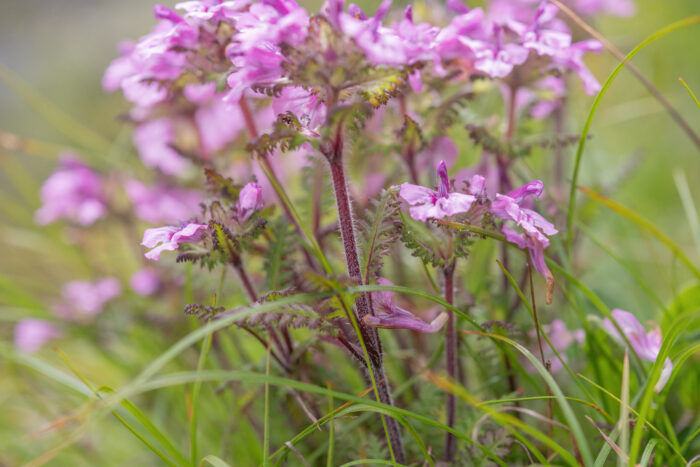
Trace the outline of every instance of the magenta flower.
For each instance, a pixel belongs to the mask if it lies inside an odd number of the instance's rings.
[[[374,309],[381,312],[376,315],[367,315],[363,318],[365,323],[369,326],[388,329],[408,329],[416,332],[432,334],[440,330],[448,318],[447,313],[443,312],[438,315],[431,323],[427,323],[419,319],[412,313],[399,307],[394,301],[392,291],[379,291],[371,293],[372,302]],[[383,278],[378,278],[377,285],[391,286],[393,283]]]
[[[662,345],[662,339],[661,330],[657,324],[652,330],[646,332],[644,328],[633,314],[620,309],[613,309],[612,315],[622,331],[629,341],[632,348],[641,359],[652,362],[656,361]],[[671,359],[666,357],[659,379],[654,388],[655,392],[660,392],[668,381],[672,373],[673,365]],[[624,342],[617,329],[607,317],[604,321],[605,328],[620,342]]]
[[[225,94],[216,92],[216,82],[209,82],[204,84],[195,83],[187,85],[183,88],[183,94],[190,101],[198,106],[194,113],[194,117],[198,132],[201,146],[205,156],[209,155],[220,150],[233,141],[245,126],[240,106],[224,102]]]
[[[438,219],[469,211],[476,198],[472,195],[463,194],[463,193],[450,192],[449,181],[445,162],[441,161],[437,169],[437,174],[440,180],[438,191],[434,191],[426,187],[405,183],[400,186],[400,196],[412,206],[409,210],[410,214],[413,219],[425,222],[429,219]]]
[[[251,217],[253,213],[261,209],[263,205],[262,189],[257,183],[251,182],[244,186],[239,195],[239,199],[237,208],[238,220],[240,223],[244,222]]]
[[[168,226],[147,229],[144,233],[143,239],[141,244],[151,250],[145,253],[144,257],[157,261],[163,251],[173,251],[178,249],[180,244],[189,243],[195,243],[200,241],[203,233],[208,227],[207,225],[192,223],[188,223],[182,227]]]
[[[165,117],[156,120],[148,121],[139,125],[133,132],[133,140],[135,145],[139,152],[142,161],[146,166],[159,169],[164,173],[170,175],[176,175],[181,174],[192,166],[189,161],[183,157],[172,147],[175,142],[175,129],[171,119]]]
[[[535,180],[505,195],[497,194],[496,200],[492,202],[491,211],[495,217],[513,222],[522,229],[522,233],[517,232],[504,224],[502,231],[505,235],[507,240],[521,248],[529,250],[532,263],[536,270],[547,279],[547,303],[551,302],[554,283],[553,277],[545,262],[543,249],[549,246],[549,240],[547,236],[559,233],[554,226],[538,213],[521,205],[531,196],[539,197],[543,190],[543,182]]]
[[[56,315],[63,318],[72,319],[99,314],[107,303],[121,294],[122,290],[120,282],[116,279],[111,277],[107,277],[93,282],[79,280],[66,283],[62,288],[62,301],[53,308]]]
[[[157,271],[151,268],[144,268],[132,275],[129,282],[130,288],[137,294],[143,296],[148,296],[157,292],[161,285],[161,281]]]
[[[485,73],[493,78],[504,78],[512,71],[515,66],[523,64],[527,59],[529,54],[529,50],[521,45],[514,43],[502,43],[503,30],[499,25],[493,25],[492,39],[484,41],[462,36],[460,40],[466,47],[470,49],[475,57],[474,68]]]
[[[25,318],[17,323],[14,330],[14,345],[17,350],[24,353],[33,353],[40,349],[46,342],[61,335],[60,331],[51,323],[42,319]]]
[[[545,360],[551,361],[551,370],[554,374],[564,368],[563,363],[568,363],[565,351],[573,345],[583,343],[585,339],[585,331],[581,329],[569,330],[563,321],[556,319],[551,324],[542,326],[543,331],[547,334],[554,347],[559,353],[562,359],[561,362],[547,342],[543,337],[542,341]],[[532,339],[536,339],[536,330],[533,329],[528,332],[528,336]],[[534,370],[534,366],[530,364],[528,368]],[[535,353],[537,355],[538,349]]]
[[[175,222],[181,219],[185,219],[197,214],[199,210],[199,204],[202,200],[202,194],[194,190],[184,190],[159,186],[149,187],[133,178],[125,181],[124,186],[127,194],[134,206],[134,211],[137,217],[148,222],[155,223]]]
[[[522,44],[526,48],[534,50],[540,55],[547,55],[551,56],[564,49],[568,48],[571,44],[571,36],[565,24],[556,18],[558,8],[554,5],[545,1],[537,9],[530,25],[528,26],[514,20],[508,21],[508,27],[516,32],[521,36]]]
[[[586,40],[572,44],[568,48],[559,50],[552,58],[554,64],[571,70],[577,74],[582,81],[585,92],[591,95],[596,94],[601,88],[600,83],[586,66],[583,61],[583,55],[587,52],[592,52],[596,53],[600,52],[603,48],[602,44],[595,40]]]
[[[69,153],[62,155],[59,168],[45,181],[41,189],[40,195],[43,205],[35,214],[35,221],[42,226],[63,218],[70,220],[84,226],[90,225],[107,213],[107,207],[103,190],[103,181],[99,175],[81,162],[78,157]]]

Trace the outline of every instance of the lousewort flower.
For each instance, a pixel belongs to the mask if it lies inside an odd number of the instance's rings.
[[[51,323],[47,321],[39,319],[27,318],[18,322],[14,330],[14,344],[16,349],[21,352],[28,353],[33,353],[40,349],[44,344],[50,340],[60,336],[58,329]]]
[[[560,355],[562,360],[558,359],[546,340],[542,340],[543,349],[545,360],[551,361],[551,370],[553,374],[559,371],[563,368],[563,363],[568,363],[565,352],[571,345],[584,343],[585,337],[585,332],[581,329],[570,331],[562,320],[556,319],[551,324],[542,326],[543,331],[547,334],[554,347]],[[533,329],[528,332],[528,336],[532,339],[536,339],[536,330]],[[527,367],[534,369],[531,364]],[[538,351],[536,351],[534,355],[538,355]]]
[[[522,229],[521,233],[515,231],[506,224],[502,227],[502,231],[505,235],[507,240],[521,248],[528,248],[532,264],[538,272],[544,276],[547,282],[547,294],[546,299],[547,303],[551,303],[554,283],[553,277],[545,262],[544,255],[544,249],[549,246],[549,240],[546,236],[558,233],[557,228],[538,213],[530,209],[521,207],[529,196],[539,197],[543,190],[543,183],[539,180],[535,180],[505,195],[497,194],[496,200],[492,202],[491,211],[495,217],[513,222]]]
[[[129,282],[130,288],[137,294],[143,296],[148,296],[154,294],[159,289],[161,282],[157,270],[150,268],[144,268],[132,275]]]
[[[43,205],[35,214],[35,219],[38,224],[45,225],[62,218],[70,220],[84,226],[90,225],[106,214],[107,208],[102,188],[103,182],[99,175],[81,162],[78,157],[73,154],[64,154],[61,158],[60,166],[44,183],[41,189],[40,195]]]
[[[412,206],[409,211],[412,218],[424,222],[429,219],[439,219],[468,211],[476,199],[474,196],[461,193],[450,192],[450,186],[445,162],[441,160],[436,171],[440,181],[437,192],[426,187],[405,183],[400,186],[400,196]]]
[[[390,329],[406,329],[422,333],[427,333],[431,334],[439,331],[447,320],[448,316],[445,312],[440,313],[431,323],[427,323],[418,318],[412,313],[399,307],[394,301],[392,291],[378,291],[371,293],[372,300],[374,308],[381,312],[376,315],[365,315],[364,322],[368,325],[374,327]],[[377,281],[378,285],[390,286],[394,284],[388,280],[380,277]]]
[[[202,231],[207,230],[207,225],[192,223],[187,223],[183,227],[167,226],[147,229],[144,233],[142,245],[152,250],[146,252],[144,256],[149,259],[158,260],[162,251],[173,251],[178,249],[180,244],[185,243],[195,243],[201,241]]]
[[[262,208],[263,204],[262,189],[257,183],[251,182],[244,186],[240,193],[237,209],[238,221],[242,223],[249,219],[254,213]]]
[[[127,194],[134,206],[134,211],[137,217],[148,222],[155,223],[176,222],[177,220],[191,217],[199,212],[199,204],[202,200],[202,195],[194,190],[187,190],[157,186],[150,187],[134,179],[128,179],[124,184]]]
[[[69,282],[62,287],[62,301],[54,307],[54,311],[59,317],[70,319],[78,319],[85,316],[96,315],[102,311],[107,302],[120,295],[122,291],[121,285],[116,278],[108,277],[93,282],[80,280]]]
[[[662,338],[661,331],[658,325],[647,332],[638,320],[632,313],[619,309],[613,309],[612,315],[622,331],[629,341],[632,348],[640,358],[652,362],[656,361],[662,345]],[[668,381],[671,375],[673,367],[670,357],[665,359],[660,377],[654,388],[655,392],[660,392]],[[620,342],[624,342],[617,329],[607,317],[604,321],[605,328]]]

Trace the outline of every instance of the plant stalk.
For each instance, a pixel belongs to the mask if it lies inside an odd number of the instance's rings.
[[[456,381],[457,353],[457,339],[455,321],[455,316],[453,310],[448,310],[448,319],[446,329],[446,369],[448,377],[451,381]],[[451,305],[453,304],[455,259],[445,266],[443,270],[445,285],[445,292],[444,290],[445,301]],[[453,429],[455,424],[456,406],[455,395],[451,392],[447,392],[446,409],[446,425]],[[448,432],[445,439],[444,460],[449,463],[453,461],[456,447],[456,438],[452,433]]]
[[[338,213],[341,236],[346,259],[348,274],[359,284],[364,286],[354,230],[353,217],[342,158],[343,150],[342,124],[339,123],[335,136],[324,151],[324,155],[329,162]],[[381,343],[377,329],[368,326],[364,323],[363,318],[373,313],[369,293],[363,293],[357,299],[355,304],[358,329],[367,345],[367,349],[371,362],[371,368],[377,387],[377,394],[379,401],[386,404],[393,405],[390,389],[383,364]],[[405,460],[398,421],[390,417],[386,417],[387,434],[390,445],[397,462],[403,464]]]

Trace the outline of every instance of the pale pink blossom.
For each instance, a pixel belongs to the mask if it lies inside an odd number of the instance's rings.
[[[51,322],[39,319],[29,318],[25,318],[18,322],[14,329],[14,345],[17,350],[24,353],[33,353],[37,351],[49,341],[61,335],[60,331]]]
[[[129,283],[131,289],[137,294],[143,296],[148,296],[157,292],[161,285],[160,277],[157,270],[150,268],[143,268],[131,276]]]
[[[450,188],[445,161],[441,161],[437,169],[437,173],[440,180],[437,192],[426,187],[405,183],[400,186],[400,196],[411,205],[409,212],[413,219],[425,222],[429,219],[438,219],[469,211],[476,198],[472,195],[454,192],[450,192]]]
[[[656,324],[648,333],[633,314],[620,309],[615,309],[611,311],[613,317],[628,340],[632,348],[641,359],[652,362],[656,361],[662,345],[662,337],[660,328]],[[668,381],[672,373],[673,365],[670,358],[665,359],[660,376],[654,387],[655,392],[660,392]],[[624,342],[617,329],[607,317],[604,321],[605,328],[620,342]]]
[[[55,315],[69,319],[79,319],[83,317],[99,314],[104,308],[107,303],[121,294],[122,290],[120,282],[116,278],[108,277],[95,281],[76,280],[66,283],[62,288],[62,300],[54,308]]]
[[[195,243],[201,240],[203,232],[207,230],[207,225],[192,223],[187,223],[183,227],[167,226],[147,229],[144,233],[143,240],[140,244],[152,250],[145,253],[144,257],[157,261],[163,251],[174,251],[178,249],[180,244],[189,243]]]
[[[375,315],[368,314],[363,319],[366,325],[374,327],[389,329],[408,329],[416,332],[432,334],[438,332],[447,320],[447,313],[443,312],[436,317],[432,322],[428,323],[418,318],[412,313],[398,306],[395,302],[391,291],[379,291],[371,293],[372,305],[378,313]],[[383,278],[378,278],[377,285],[390,286],[394,284]]]
[[[237,208],[237,217],[239,222],[242,223],[249,219],[254,213],[263,207],[262,189],[257,183],[251,182],[244,186],[240,193]]]

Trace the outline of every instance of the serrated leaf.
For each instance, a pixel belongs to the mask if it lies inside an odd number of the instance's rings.
[[[360,236],[360,247],[363,257],[362,264],[365,283],[370,283],[370,278],[379,276],[383,257],[390,252],[390,247],[399,239],[400,227],[396,216],[401,205],[390,191],[384,190],[377,199],[371,200],[371,207],[367,210],[365,219],[360,219],[357,223]]]

